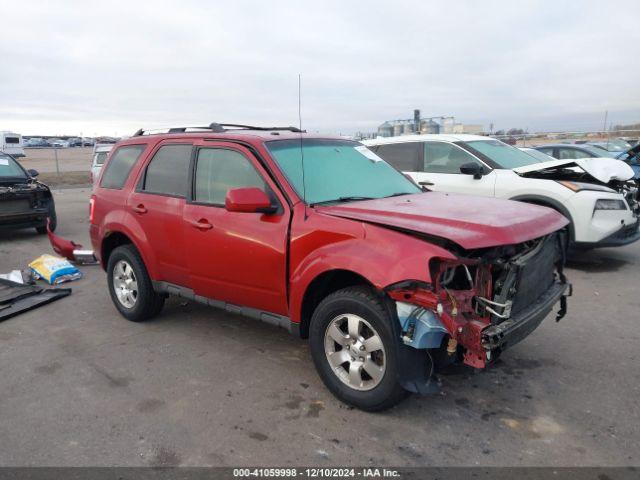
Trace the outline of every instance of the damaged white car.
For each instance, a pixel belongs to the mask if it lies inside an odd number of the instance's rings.
[[[640,240],[639,221],[638,190],[632,179],[634,174],[631,168],[620,160],[597,158],[547,161],[494,139],[472,135],[410,135],[400,137],[382,138],[363,142],[380,156],[400,170],[408,174],[417,182],[430,190],[506,198],[553,208],[570,220],[569,230],[572,246],[579,248],[607,247],[624,245]]]

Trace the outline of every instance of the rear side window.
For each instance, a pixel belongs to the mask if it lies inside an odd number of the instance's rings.
[[[192,145],[164,145],[155,154],[147,167],[142,190],[149,193],[161,194],[175,196],[186,197],[188,190],[188,185],[189,169],[192,149]]]
[[[407,171],[412,172],[419,171],[419,166],[421,143],[419,142],[408,142],[406,143],[381,145],[375,150],[376,154],[392,165],[397,169],[401,171]]]
[[[195,177],[195,201],[218,205],[224,205],[227,191],[231,189],[245,187],[256,187],[266,191],[264,180],[251,163],[243,154],[232,150],[220,149],[201,149],[198,154]]]
[[[548,155],[553,157],[554,155],[554,148],[539,148],[538,150]]]
[[[102,176],[100,186],[104,188],[121,189],[126,181],[131,170],[146,147],[146,145],[132,145],[119,147],[114,153],[106,168],[106,170]]]
[[[19,137],[5,137],[5,142],[8,144],[19,144]]]

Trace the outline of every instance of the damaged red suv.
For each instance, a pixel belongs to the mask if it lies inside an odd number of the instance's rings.
[[[409,392],[430,393],[438,390],[437,371],[456,362],[481,369],[534,330],[557,303],[563,316],[570,287],[562,273],[565,218],[551,209],[504,200],[424,191],[357,141],[308,135],[294,128],[266,128],[213,124],[205,128],[175,128],[164,134],[139,133],[115,146],[91,197],[90,229],[93,245],[107,273],[109,292],[117,309],[127,320],[149,320],[161,311],[166,296],[172,294],[278,325],[309,341],[313,360],[323,382],[339,399],[365,410],[382,410],[395,404]]]

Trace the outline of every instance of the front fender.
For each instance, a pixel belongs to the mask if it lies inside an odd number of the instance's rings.
[[[452,253],[440,247],[403,233],[372,225],[364,224],[364,235],[355,237],[340,235],[335,237],[335,241],[329,241],[325,244],[310,251],[292,270],[290,296],[290,315],[293,322],[300,322],[302,304],[305,293],[313,280],[323,273],[334,270],[345,270],[355,273],[369,281],[379,291],[392,284],[407,280],[430,282],[429,259],[436,257],[450,259],[456,258]]]

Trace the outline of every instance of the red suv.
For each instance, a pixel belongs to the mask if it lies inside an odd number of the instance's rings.
[[[93,245],[107,273],[109,292],[118,311],[130,321],[144,321],[160,313],[166,296],[173,294],[278,325],[310,341],[313,360],[323,382],[341,400],[366,410],[382,410],[400,401],[408,391],[423,393],[438,391],[437,371],[457,362],[481,369],[534,330],[559,301],[561,318],[570,288],[562,272],[566,219],[552,209],[505,200],[424,191],[357,141],[309,135],[294,128],[266,128],[213,124],[205,128],[176,128],[154,135],[141,131],[114,146],[91,197],[90,229]]]

